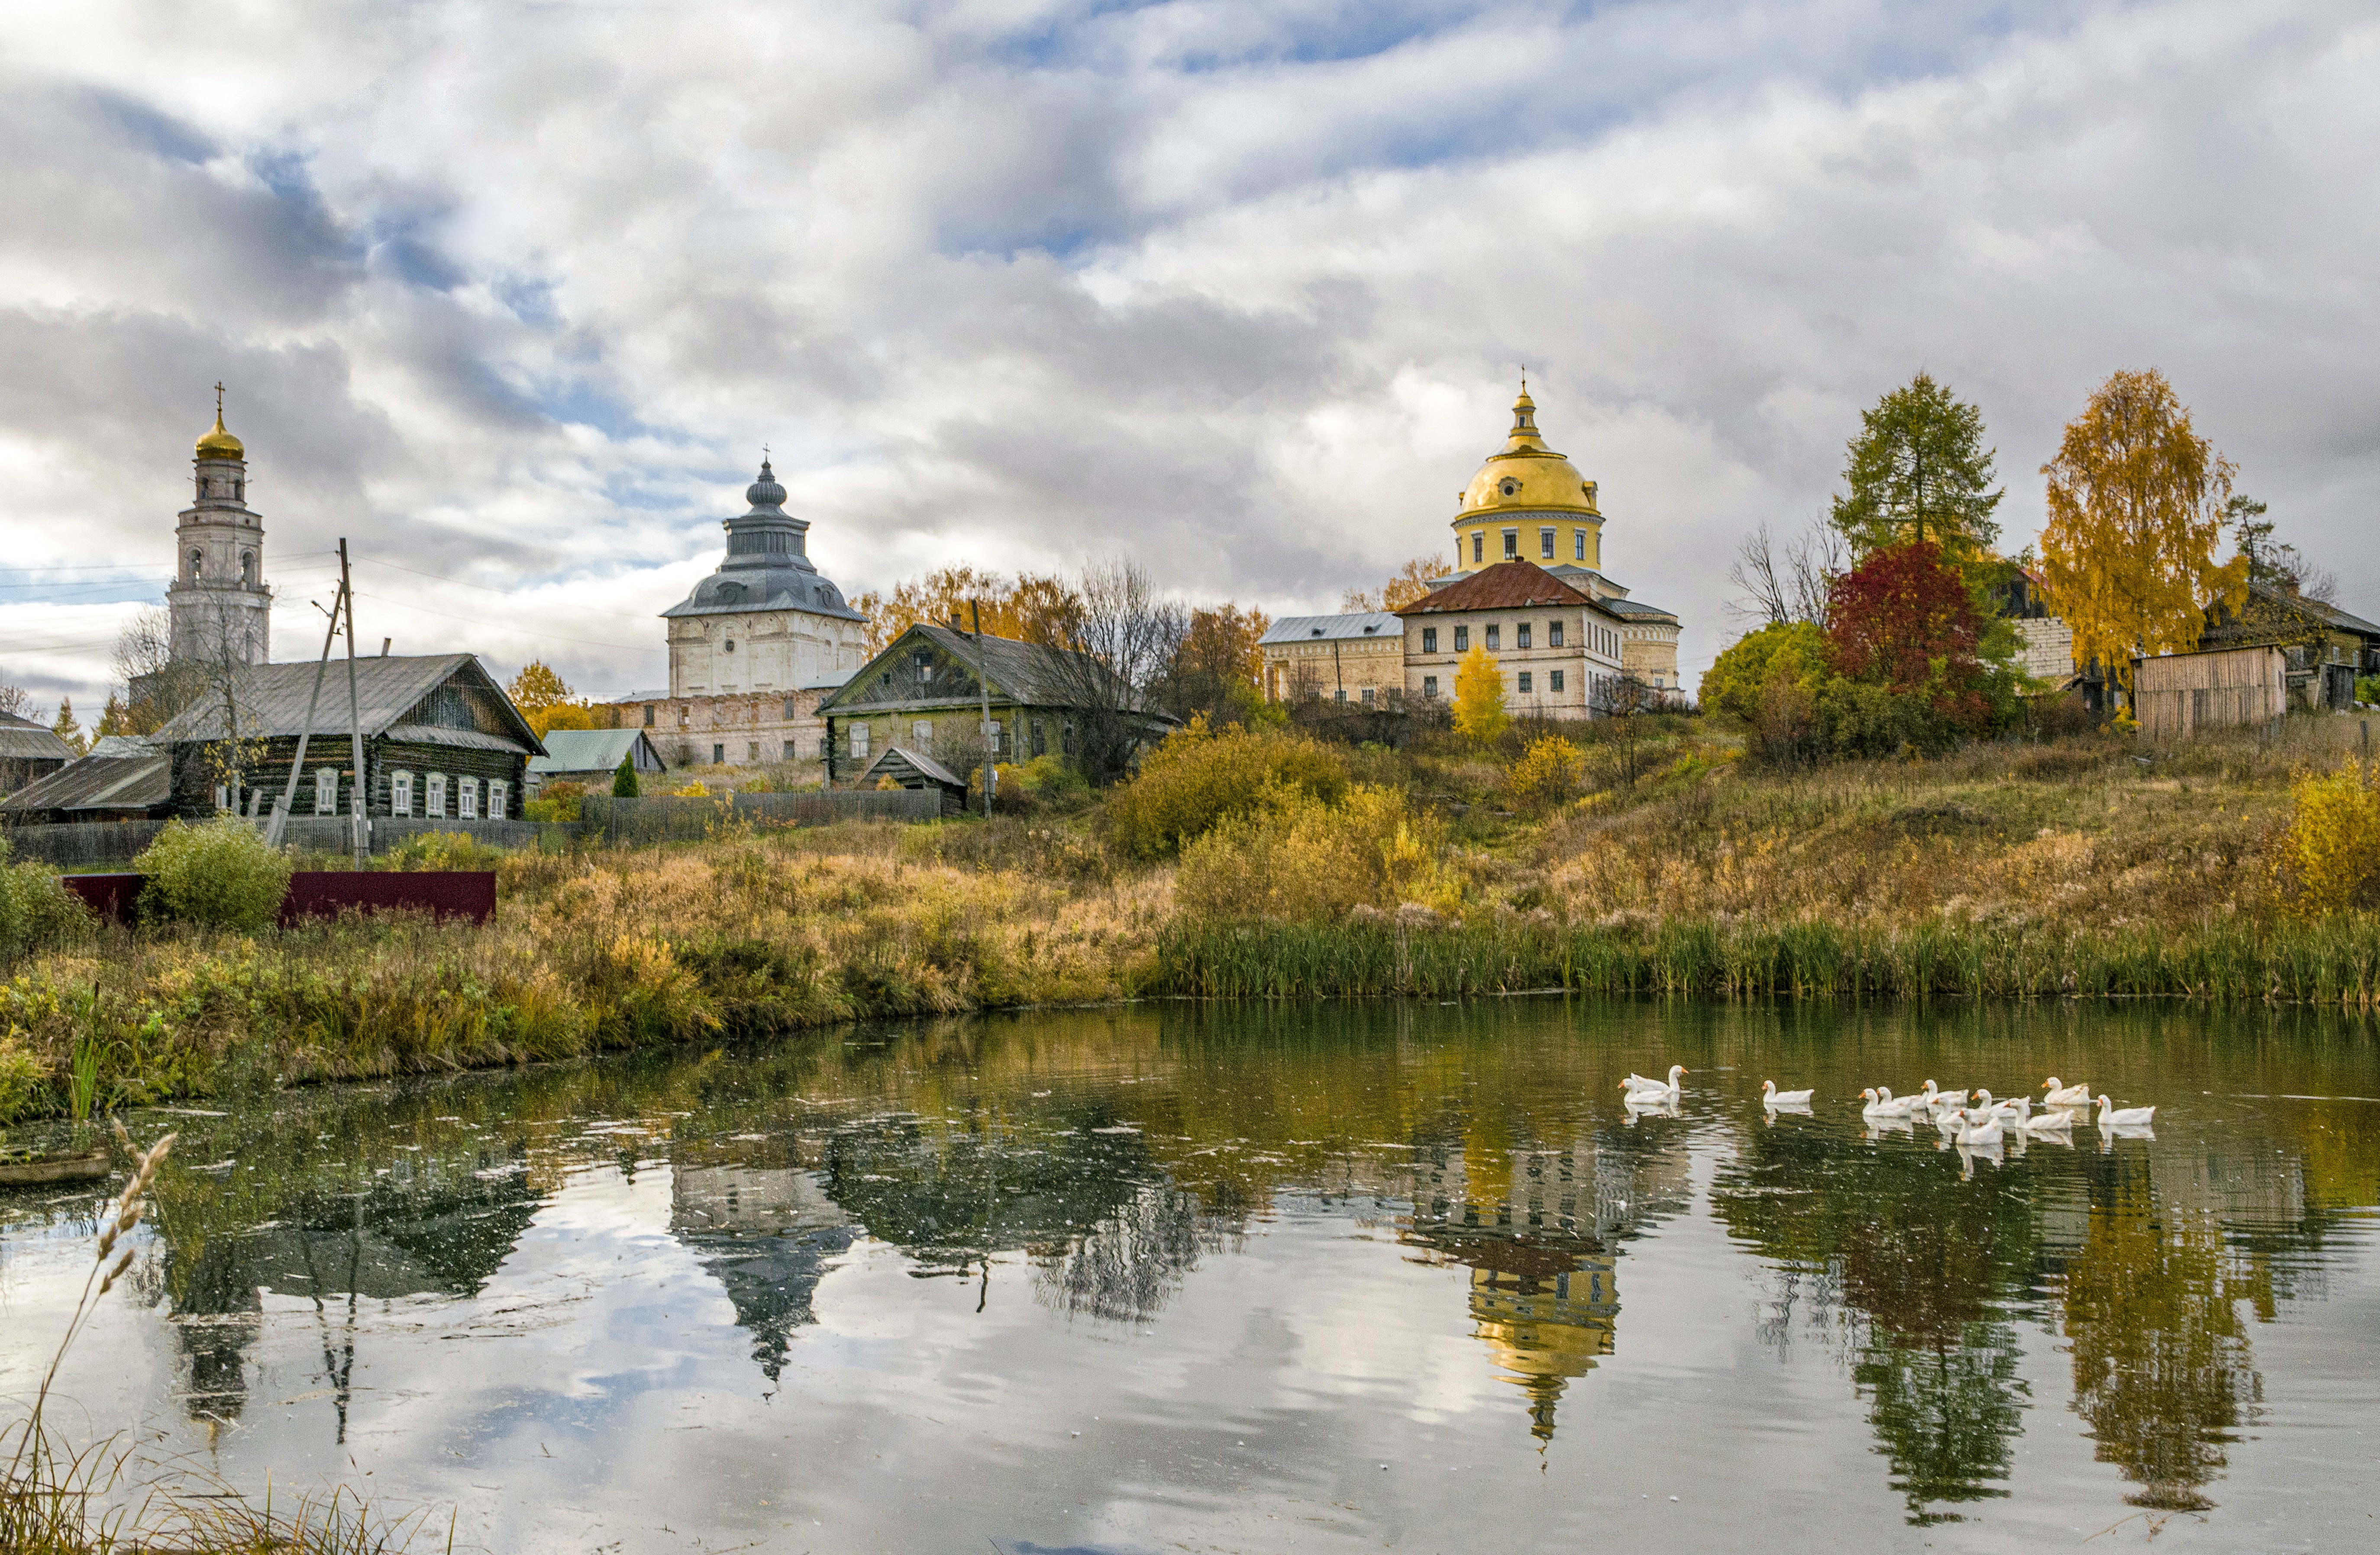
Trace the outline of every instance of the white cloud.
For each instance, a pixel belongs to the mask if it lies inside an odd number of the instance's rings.
[[[39,63],[18,56],[0,103],[0,146],[16,168],[0,249],[10,373],[0,391],[12,565],[162,572],[208,384],[226,379],[285,594],[284,651],[311,577],[289,565],[346,534],[359,555],[481,587],[363,567],[366,635],[485,652],[499,672],[537,652],[597,690],[653,684],[662,662],[658,613],[708,565],[765,440],[830,572],[855,591],[949,559],[1040,568],[1129,550],[1189,595],[1314,609],[1445,541],[1451,494],[1500,436],[1512,374],[1525,360],[1552,440],[1602,484],[1612,575],[1687,615],[1690,662],[1724,642],[1724,553],[1753,521],[1791,524],[1822,507],[1858,409],[1922,364],[1982,405],[1999,449],[2011,540],[2037,526],[2038,465],[2091,386],[2118,366],[2161,365],[2292,538],[2343,575],[2350,603],[2380,610],[2371,294],[2374,22],[2350,5],[1897,7],[1714,3],[1675,6],[1145,6],[412,7],[97,6],[55,18]],[[7,574],[0,619],[0,674],[96,704],[106,655],[62,631],[41,573]]]

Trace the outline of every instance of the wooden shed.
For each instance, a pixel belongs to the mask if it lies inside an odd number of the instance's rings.
[[[942,797],[942,812],[945,816],[965,814],[969,784],[927,755],[897,744],[885,748],[865,771],[857,786],[864,789],[876,786],[886,778],[901,788],[939,790]]]
[[[2249,726],[2279,719],[2288,709],[2288,657],[2279,647],[2262,646],[2139,658],[2133,662],[2135,714],[2142,737],[2153,740],[2182,739],[2203,729]]]

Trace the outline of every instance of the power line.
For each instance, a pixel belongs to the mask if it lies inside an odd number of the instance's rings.
[[[515,597],[518,591],[504,589],[430,573],[377,558],[358,556],[358,561],[363,565],[384,567],[454,586],[478,589],[508,598]],[[596,607],[580,605],[574,608],[590,613],[615,615],[621,618],[648,622],[659,618],[653,613],[612,612]]]
[[[539,632],[526,627],[502,628],[540,640],[551,640],[658,654],[662,649],[652,646],[579,638],[558,634]],[[484,618],[456,615],[386,597],[364,594],[358,590],[356,597],[390,604],[395,608],[426,613],[442,618],[485,627],[490,625]]]

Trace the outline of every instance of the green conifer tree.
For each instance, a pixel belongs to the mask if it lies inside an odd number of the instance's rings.
[[[632,762],[631,754],[624,756],[613,774],[612,793],[614,797],[640,797],[639,783]]]
[[[1844,475],[1850,492],[1834,497],[1829,517],[1860,561],[1876,550],[1910,540],[1931,540],[1963,562],[1992,547],[1999,532],[1992,516],[2005,491],[1993,488],[1996,450],[1985,448],[1982,413],[1921,371],[1909,384],[1886,394],[1872,410],[1862,412],[1863,431],[1850,442]]]

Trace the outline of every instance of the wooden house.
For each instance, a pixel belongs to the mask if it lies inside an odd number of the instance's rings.
[[[190,817],[228,811],[264,816],[284,791],[302,730],[306,735],[305,756],[290,812],[297,817],[350,814],[360,793],[367,816],[507,819],[516,815],[529,759],[546,751],[528,722],[472,654],[358,659],[353,664],[363,758],[359,771],[351,744],[347,661],[334,659],[322,671],[317,698],[315,662],[242,665],[150,738],[170,751],[174,811]]]
[[[1160,737],[1177,722],[1166,714],[1131,705],[1091,657],[1075,651],[922,623],[911,626],[820,704],[830,784],[853,782],[895,743],[955,772],[977,767],[986,751],[985,704],[988,698],[991,753],[997,761],[1020,763],[1045,755],[1076,756],[1079,731],[1092,719],[1125,721],[1138,738]]]
[[[657,748],[643,728],[601,730],[552,730],[542,738],[547,754],[528,759],[526,777],[532,793],[552,781],[572,781],[608,794],[621,761],[626,759],[641,782],[660,777],[667,769]]]
[[[76,750],[50,728],[13,713],[0,712],[0,793],[11,793],[42,777],[55,772],[76,759]]]
[[[172,812],[169,757],[162,752],[128,755],[93,755],[78,759],[17,791],[0,803],[0,820],[23,824],[123,821],[166,818]]]
[[[2357,678],[2380,673],[2380,626],[2333,605],[2262,583],[2251,583],[2246,599],[2236,611],[2220,605],[2211,611],[2199,644],[2204,650],[2270,645],[2286,654],[2289,700],[2302,709],[2346,711],[2354,706]]]

